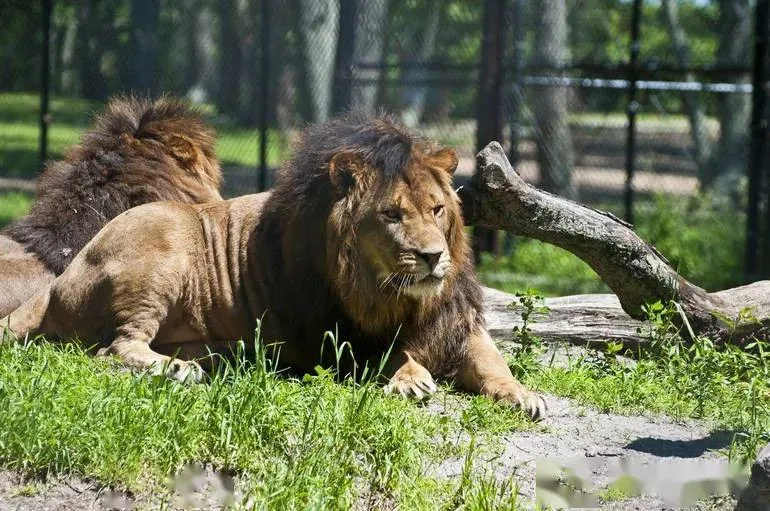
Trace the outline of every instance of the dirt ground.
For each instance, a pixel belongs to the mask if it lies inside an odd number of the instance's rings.
[[[546,396],[550,413],[535,430],[506,434],[501,445],[479,445],[474,469],[494,473],[501,478],[516,477],[523,505],[534,507],[537,474],[540,502],[556,505],[566,496],[571,506],[594,507],[610,510],[643,509],[733,509],[735,501],[728,497],[698,499],[697,489],[725,496],[745,484],[746,474],[733,475],[724,457],[715,451],[729,447],[732,436],[731,432],[710,432],[706,426],[695,421],[676,421],[666,417],[624,416],[601,413],[565,398]],[[0,510],[41,510],[108,509],[114,507],[156,508],[164,497],[141,498],[136,501],[76,478],[54,480],[47,482],[22,480],[10,472],[0,472]],[[237,501],[238,481],[223,484],[212,471],[198,469],[180,478],[185,481],[174,495],[165,497],[172,507],[214,509],[223,501],[215,496],[234,483]],[[623,476],[625,481],[636,480],[636,489],[644,496],[614,500],[600,505],[593,490]],[[433,398],[427,408],[436,413],[457,414],[462,405],[459,397],[450,395],[447,399]],[[436,477],[460,477],[466,460],[451,457],[434,468]],[[572,466],[572,473],[559,474],[561,465]]]
[[[590,407],[581,406],[569,399],[545,395],[550,410],[539,430],[514,433],[506,436],[503,445],[491,446],[492,458],[486,467],[500,477],[515,476],[523,502],[531,504],[536,494],[536,475],[538,479],[540,503],[559,506],[559,499],[542,500],[549,496],[568,495],[571,507],[600,507],[604,509],[733,509],[735,501],[728,497],[730,488],[741,487],[747,481],[747,474],[733,475],[726,459],[713,451],[730,447],[732,432],[710,432],[704,425],[694,421],[676,421],[666,417],[623,416],[598,412]],[[642,496],[600,504],[591,489],[600,488],[624,475],[637,481],[637,489]],[[462,474],[464,459],[447,460],[439,468],[439,474],[448,477]],[[562,464],[572,468],[572,474],[559,474],[559,469]],[[697,487],[700,483],[707,498],[698,499]],[[713,490],[721,498],[714,499],[707,497]],[[549,495],[543,492],[544,487],[553,489]],[[582,492],[570,490],[582,486]]]

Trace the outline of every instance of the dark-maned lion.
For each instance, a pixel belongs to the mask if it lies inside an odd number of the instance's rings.
[[[173,379],[200,378],[200,369],[195,362],[169,358],[166,354],[203,355],[208,347],[221,349],[230,340],[252,338],[256,321],[261,318],[264,342],[281,341],[280,361],[308,371],[317,363],[324,331],[336,330],[362,360],[378,360],[396,339],[389,366],[387,391],[420,397],[435,391],[434,378],[454,378],[461,387],[520,406],[535,417],[544,412],[544,401],[517,382],[484,327],[481,290],[475,278],[458,199],[450,183],[458,162],[454,151],[411,136],[387,117],[370,121],[348,118],[309,128],[301,138],[295,156],[282,168],[275,191],[206,205],[188,205],[166,202],[140,206],[115,218],[92,240],[53,284],[1,322],[19,335],[43,333],[65,338],[76,336],[89,343],[105,342],[102,353],[118,355],[129,367],[164,372]]]
[[[0,316],[7,315],[60,274],[83,247],[112,218],[132,207],[160,200],[171,200],[189,203],[202,203],[220,200],[221,171],[214,150],[214,134],[202,121],[196,112],[179,100],[164,98],[153,102],[147,99],[117,98],[108,103],[105,112],[96,118],[94,128],[83,135],[80,145],[72,148],[63,160],[49,163],[38,181],[37,196],[29,214],[6,228],[0,236]]]

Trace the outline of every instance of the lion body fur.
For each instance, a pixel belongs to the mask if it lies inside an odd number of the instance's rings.
[[[80,144],[71,149],[62,160],[49,163],[38,181],[36,199],[29,213],[3,230],[0,236],[0,286],[4,287],[0,301],[0,315],[7,314],[26,300],[44,284],[63,272],[75,256],[96,233],[115,216],[137,205],[162,200],[171,200],[189,203],[202,203],[220,199],[221,171],[214,150],[214,134],[203,122],[197,113],[181,101],[165,98],[156,101],[128,97],[113,99],[96,119],[94,128],[83,135]]]
[[[283,167],[274,191],[206,205],[154,203],[127,211],[108,224],[50,287],[5,319],[16,334],[44,333],[66,338],[76,334],[85,342],[106,343],[106,351],[122,358],[130,367],[147,368],[170,364],[165,354],[201,355],[234,339],[250,339],[260,318],[264,343],[280,342],[280,361],[308,371],[318,362],[324,331],[337,331],[340,340],[350,342],[359,360],[377,362],[393,344],[390,368],[391,388],[401,393],[420,395],[434,391],[433,377],[455,377],[463,387],[513,402],[537,415],[542,407],[538,397],[523,388],[513,377],[485,330],[480,287],[475,278],[457,196],[451,186],[451,174],[458,164],[454,152],[412,136],[388,118],[366,121],[348,117],[307,129],[293,158]],[[177,378],[198,372],[191,363],[176,360],[165,373]]]

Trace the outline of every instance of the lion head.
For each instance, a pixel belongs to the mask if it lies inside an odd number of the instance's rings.
[[[458,274],[469,266],[469,249],[463,225],[459,200],[450,183],[458,162],[455,150],[410,134],[389,116],[371,120],[347,117],[309,128],[300,139],[294,158],[283,170],[275,191],[278,198],[292,197],[284,216],[300,218],[294,224],[299,231],[325,232],[323,259],[318,257],[315,272],[324,274],[345,312],[359,329],[373,334],[388,331],[441,305],[451,295]],[[305,235],[295,253],[319,252],[319,247],[308,245],[312,235]]]
[[[376,287],[371,292],[388,297],[394,294],[397,300],[403,297],[419,300],[440,296],[446,281],[451,280],[456,272],[456,261],[463,259],[462,230],[458,200],[450,184],[450,178],[457,166],[455,150],[423,144],[413,144],[406,164],[399,172],[388,175],[367,163],[357,154],[344,152],[336,154],[329,163],[330,177],[342,199],[335,203],[329,218],[330,245],[345,244],[347,248],[336,253],[330,263],[341,269],[348,267],[350,271],[337,283],[341,292],[356,284],[355,276],[366,274],[375,279]]]

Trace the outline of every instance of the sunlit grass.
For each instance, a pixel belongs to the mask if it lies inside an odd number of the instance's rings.
[[[767,339],[750,339],[745,346],[715,344],[709,337],[701,336],[690,342],[681,337],[675,307],[655,303],[645,307],[652,323],[649,344],[634,352],[623,352],[622,346],[610,344],[605,351],[589,350],[571,360],[567,367],[546,367],[538,361],[538,338],[519,333],[519,338],[525,341],[524,348],[511,356],[511,367],[526,384],[538,390],[572,398],[581,403],[596,407],[599,411],[623,414],[664,414],[671,417],[700,419],[713,428],[733,432],[733,442],[729,454],[738,461],[751,461],[759,448],[770,441],[770,344]],[[632,358],[622,361],[617,358],[622,353]]]
[[[442,504],[469,509],[482,509],[492,504],[514,508],[516,494],[500,490],[513,484],[480,475],[475,469],[459,478],[436,478],[430,474],[445,456],[466,456],[470,452],[466,434],[490,436],[533,426],[523,415],[482,398],[473,398],[468,412],[455,417],[436,414],[406,400],[385,396],[380,385],[370,382],[336,381],[332,372],[324,371],[299,379],[282,376],[270,370],[270,362],[259,358],[253,363],[238,362],[224,366],[205,384],[185,386],[161,378],[129,374],[113,363],[92,359],[75,345],[55,346],[40,341],[25,345],[5,343],[0,348],[0,463],[1,467],[29,474],[48,473],[73,474],[140,493],[162,492],[167,477],[194,461],[238,476],[245,486],[246,497],[263,509],[348,508],[363,498],[388,501],[413,509],[434,509]]]
[[[36,178],[40,169],[39,156],[39,100],[34,94],[0,93],[0,177]],[[55,98],[51,104],[51,120],[48,133],[48,155],[50,159],[60,158],[71,146],[79,142],[81,134],[90,127],[94,115],[103,109],[102,103],[66,98]],[[224,165],[255,166],[259,163],[259,134],[256,128],[249,129],[225,125],[212,124],[218,135],[216,148],[219,159]],[[268,165],[275,167],[287,158],[289,141],[287,135],[271,129],[268,134]]]
[[[29,209],[32,202],[32,198],[29,194],[18,192],[0,192],[0,228],[26,213]]]

